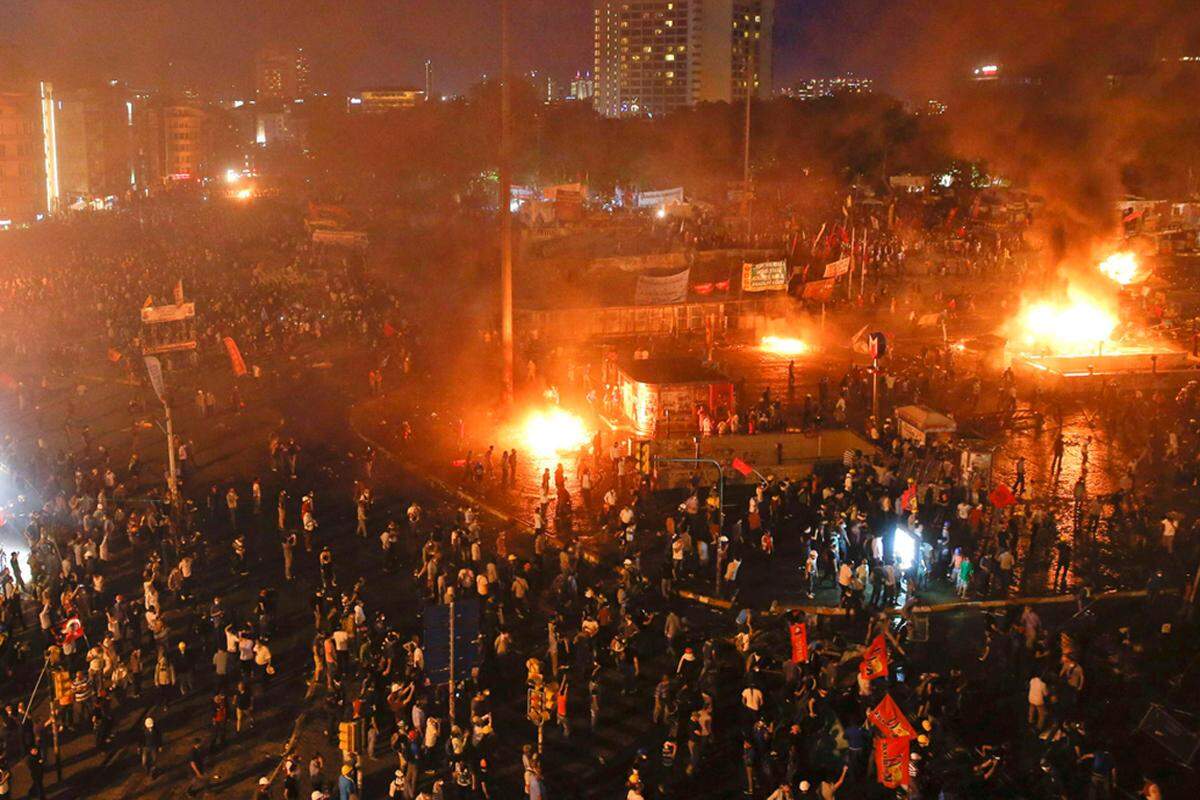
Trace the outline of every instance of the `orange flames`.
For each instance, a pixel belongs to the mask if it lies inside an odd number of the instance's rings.
[[[1040,301],[1027,306],[1019,318],[1020,333],[1026,346],[1036,351],[1059,355],[1083,355],[1101,352],[1112,343],[1111,336],[1120,323],[1117,315],[1095,300],[1080,293],[1073,292],[1066,302]]]
[[[525,419],[521,426],[521,435],[526,449],[536,456],[549,457],[559,453],[576,451],[590,441],[591,436],[583,419],[576,415],[557,407],[553,407],[548,409],[533,411]]]
[[[1107,257],[1098,265],[1099,271],[1115,282],[1123,286],[1129,284],[1139,277],[1140,265],[1136,255],[1130,252],[1118,252]]]
[[[809,345],[803,340],[797,338],[768,335],[761,338],[759,348],[762,352],[780,356],[796,356],[806,354],[809,350]]]

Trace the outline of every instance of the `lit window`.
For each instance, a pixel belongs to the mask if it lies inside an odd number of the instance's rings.
[[[668,54],[665,56],[665,60],[668,61],[672,62],[676,59],[674,54]]]

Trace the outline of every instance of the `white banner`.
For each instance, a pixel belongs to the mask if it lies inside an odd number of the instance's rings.
[[[144,306],[141,310],[141,322],[146,323],[154,323],[178,321],[195,318],[195,304],[190,302],[175,305],[155,306]]]
[[[671,189],[647,192],[639,192],[637,200],[637,205],[641,208],[652,208],[681,203],[684,201],[684,191],[682,187],[678,187]]]
[[[787,288],[788,280],[788,268],[786,262],[781,260],[751,264],[747,263],[743,265],[742,278],[742,290],[748,292],[754,292],[783,290]]]
[[[826,265],[823,278],[835,278],[848,273],[851,267],[851,260],[848,256]]]
[[[687,297],[690,269],[686,269],[682,272],[668,276],[655,276],[639,275],[637,281],[634,301],[635,305],[661,305],[681,303],[685,301]]]
[[[160,360],[154,356],[146,356],[144,359],[150,381],[155,392],[161,402],[166,403],[165,396],[165,387],[162,368]]]
[[[364,248],[368,245],[368,236],[365,232],[359,231],[335,230],[315,230],[312,234],[312,242],[319,243]]]

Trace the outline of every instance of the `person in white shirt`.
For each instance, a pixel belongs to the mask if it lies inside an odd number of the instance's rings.
[[[1028,704],[1028,722],[1035,727],[1035,731],[1040,731],[1044,726],[1046,714],[1046,709],[1045,705],[1048,693],[1048,687],[1039,674],[1034,674],[1029,681]]]

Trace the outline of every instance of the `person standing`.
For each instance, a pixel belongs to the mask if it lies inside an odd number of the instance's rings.
[[[297,538],[294,532],[284,531],[281,542],[281,546],[283,555],[284,577],[286,581],[290,582],[294,581],[293,569],[294,551],[297,544]]]
[[[339,800],[355,800],[358,796],[358,787],[353,775],[354,771],[350,764],[344,764],[341,769],[341,774],[338,780],[338,794]]]
[[[35,745],[29,749],[27,757],[27,764],[30,775],[31,785],[28,796],[30,799],[45,800],[47,796],[44,785],[44,779],[45,763],[39,747]]]

